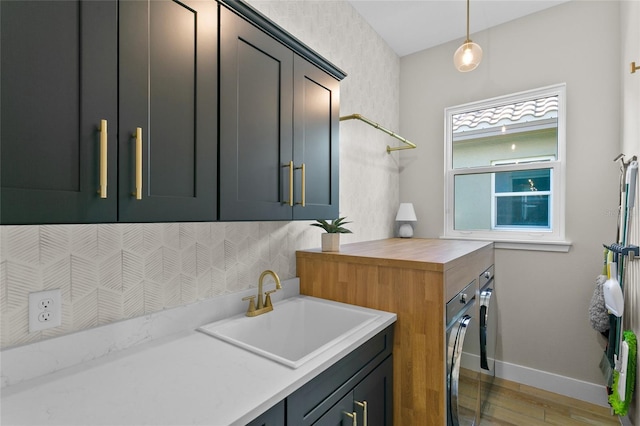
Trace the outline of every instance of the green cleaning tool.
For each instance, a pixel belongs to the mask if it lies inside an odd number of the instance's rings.
[[[623,332],[623,341],[620,348],[620,371],[614,371],[613,378],[613,391],[609,396],[609,402],[615,414],[622,416],[626,416],[634,392],[637,362],[637,340],[635,334],[629,330]]]

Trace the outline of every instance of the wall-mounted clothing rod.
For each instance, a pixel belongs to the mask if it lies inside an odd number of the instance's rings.
[[[405,138],[381,126],[377,123],[359,114],[353,114],[349,115],[340,117],[340,121],[344,121],[353,119],[357,119],[362,121],[387,134],[399,140],[408,146],[391,147],[387,145],[387,152],[408,149],[413,149],[417,147],[416,145]]]

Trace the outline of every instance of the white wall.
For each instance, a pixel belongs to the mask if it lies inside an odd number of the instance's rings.
[[[0,346],[4,348],[27,343],[165,309],[244,290],[256,286],[258,276],[263,269],[272,268],[284,279],[295,277],[295,250],[320,246],[321,229],[309,226],[309,222],[248,222],[244,223],[202,223],[23,226],[0,226]],[[361,113],[395,130],[399,124],[399,58],[347,3],[342,1],[269,2],[253,1],[255,5],[280,25],[348,73],[341,85],[341,110],[343,114]],[[355,233],[344,237],[345,242],[386,238],[392,236],[395,214],[399,204],[398,189],[399,185],[398,154],[386,155],[386,145],[394,140],[360,122],[349,121],[340,124],[340,212],[354,222],[348,226]],[[63,322],[61,327],[37,333],[28,333],[27,308],[28,292],[61,287],[63,296]]]
[[[629,65],[634,60],[640,67],[640,1],[623,1],[620,8],[621,24],[621,53],[620,70],[622,81],[622,151],[628,155],[640,155],[640,69],[632,74]],[[640,264],[634,261],[631,265],[631,275],[627,280],[625,325],[624,329],[632,329],[636,335],[640,337]],[[634,402],[631,406],[629,416],[635,425],[640,425],[640,388],[638,384],[638,375],[636,375],[636,387]],[[637,208],[632,220],[632,230],[630,238],[632,244],[640,245],[640,215]]]
[[[616,229],[618,166],[612,161],[620,151],[620,6],[618,2],[600,1],[572,1],[470,36],[484,49],[484,58],[478,69],[469,73],[458,73],[453,66],[452,57],[461,40],[439,46],[401,58],[401,131],[404,136],[417,142],[419,149],[401,155],[400,199],[414,202],[418,218],[416,234],[425,237],[437,237],[443,234],[444,142],[443,128],[445,107],[563,82],[567,83],[567,116],[566,237],[573,243],[569,253],[510,250],[496,250],[496,274],[500,320],[498,358],[504,362],[560,375],[589,383],[603,384],[599,367],[604,341],[590,326],[587,310],[602,263],[602,244],[614,241]]]

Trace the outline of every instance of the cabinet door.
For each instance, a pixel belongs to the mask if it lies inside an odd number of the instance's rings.
[[[294,163],[296,167],[295,182],[295,196],[294,219],[333,219],[338,216],[339,194],[339,145],[339,81],[302,58],[296,55],[294,73]],[[304,177],[303,170],[299,168],[304,163]]]
[[[0,221],[4,224],[72,223],[115,221],[117,205],[116,154],[117,116],[117,3],[113,1],[4,1],[0,3],[1,53],[1,174]],[[102,119],[107,120],[108,140],[107,199],[100,198],[98,193],[100,170],[100,127]]]
[[[292,158],[293,52],[282,44],[222,6],[220,13],[220,193],[219,216],[221,220],[291,220],[292,210],[289,204],[290,173],[289,162]]]
[[[194,0],[178,1],[165,0],[153,1],[126,0],[120,2],[119,19],[120,30],[119,49],[120,108],[119,155],[119,220],[138,222],[163,221],[202,221],[215,219],[217,192],[217,10],[215,2]],[[141,189],[136,190],[137,182],[141,180]]]
[[[357,413],[354,412],[353,405],[353,392],[350,392],[337,403],[313,424],[313,426],[343,426],[356,425],[360,419]]]
[[[247,424],[246,426],[285,426],[285,404],[284,400],[276,405]]]
[[[364,420],[366,414],[367,421],[364,423],[371,426],[389,426],[393,425],[393,367],[392,356],[389,356],[380,366],[373,371],[361,382],[355,387],[353,392],[354,404],[354,410],[358,415],[358,420]]]

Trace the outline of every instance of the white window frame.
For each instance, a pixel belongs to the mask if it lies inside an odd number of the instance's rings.
[[[451,107],[445,109],[444,127],[445,131],[445,173],[444,238],[485,240],[497,242],[495,247],[558,251],[569,251],[570,244],[565,238],[565,186],[566,152],[566,83],[559,84]],[[556,95],[558,99],[557,134],[557,159],[549,161],[513,163],[453,169],[453,137],[452,128],[453,116],[470,111],[474,111]],[[528,170],[533,169],[551,169],[552,177],[550,230],[540,230],[494,227],[496,219],[492,218],[492,230],[458,230],[454,228],[455,213],[454,206],[455,198],[454,187],[455,177],[461,175]],[[492,184],[492,205],[495,200],[493,192],[495,188]]]

